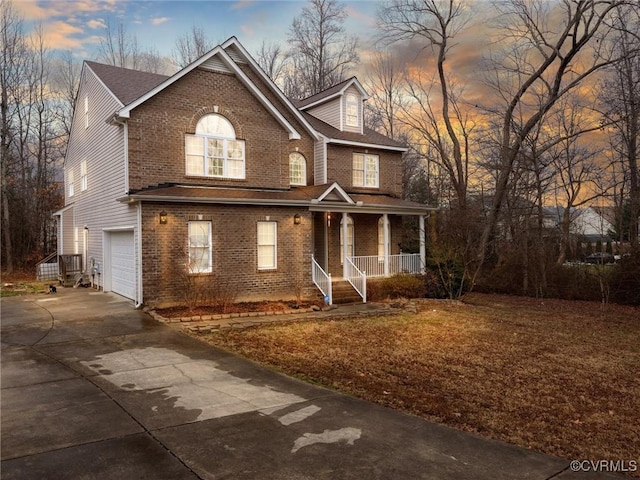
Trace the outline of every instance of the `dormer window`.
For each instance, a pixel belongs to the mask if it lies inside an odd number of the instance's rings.
[[[236,140],[235,130],[232,124],[223,116],[216,114],[211,114],[203,117],[197,122],[195,135],[185,134],[186,172],[187,176],[200,176],[222,178],[245,179],[245,142],[241,140]]]
[[[354,94],[346,94],[346,125],[348,126],[357,127],[359,124],[359,104],[357,96]]]

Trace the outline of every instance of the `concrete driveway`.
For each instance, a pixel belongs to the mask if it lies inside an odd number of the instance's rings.
[[[116,295],[81,289],[59,289],[57,294],[1,299],[2,337],[1,471],[3,479],[249,479],[537,479],[608,478],[602,474],[573,473],[567,461],[471,435],[295,380],[216,349],[167,326],[157,324],[145,313],[135,310],[131,302]]]

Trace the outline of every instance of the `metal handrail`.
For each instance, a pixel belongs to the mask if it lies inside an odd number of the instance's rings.
[[[361,271],[353,262],[350,257],[346,257],[346,267],[347,274],[346,279],[353,287],[361,297],[363,299],[363,303],[366,303],[366,273]]]
[[[332,305],[332,285],[331,274],[326,273],[318,263],[312,254],[312,278],[314,283],[324,296],[325,301],[328,305]]]

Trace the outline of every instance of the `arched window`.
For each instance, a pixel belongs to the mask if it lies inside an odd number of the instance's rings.
[[[346,125],[356,127],[359,125],[359,112],[358,97],[354,94],[346,94]]]
[[[306,161],[305,157],[301,154],[297,152],[292,152],[289,157],[290,177],[290,184],[292,185],[303,186],[307,184],[306,179]]]
[[[354,226],[353,219],[349,216],[347,216],[347,254],[350,258],[354,256]],[[344,216],[340,223],[340,254],[341,264],[343,263],[344,255],[344,232],[343,234]]]
[[[186,168],[186,175],[225,178],[245,178],[245,143],[241,140],[236,140],[235,131],[232,124],[224,117],[218,114],[210,114],[201,118],[197,123],[195,135],[185,135]]]

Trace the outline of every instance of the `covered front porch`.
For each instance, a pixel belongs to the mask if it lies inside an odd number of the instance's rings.
[[[313,281],[322,292],[327,303],[333,303],[333,284],[339,281],[347,281],[357,293],[364,303],[367,299],[366,288],[368,278],[386,277],[401,273],[419,274],[424,272],[426,261],[426,245],[425,220],[433,208],[386,196],[346,194],[338,186],[331,195],[312,205],[314,233],[313,270]],[[417,216],[419,253],[406,253],[401,251],[400,246],[402,239],[402,219],[407,216]]]

